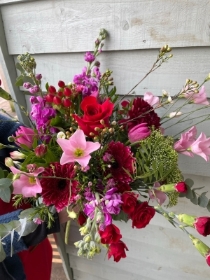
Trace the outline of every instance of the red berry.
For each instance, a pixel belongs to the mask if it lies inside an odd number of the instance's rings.
[[[69,96],[73,93],[72,92],[69,88],[66,87],[64,90],[64,92],[63,92],[65,96]]]
[[[53,101],[54,95],[50,94],[47,94],[46,97],[46,101],[50,103],[54,102]]]
[[[72,103],[69,99],[64,99],[63,102],[63,106],[66,107],[70,107]]]
[[[63,81],[59,81],[58,84],[58,85],[60,88],[64,88],[65,87],[65,83]]]
[[[56,105],[60,105],[61,103],[61,98],[57,96],[54,96],[53,101],[54,104]]]
[[[58,91],[57,95],[60,97],[63,97],[63,92],[62,91]]]
[[[53,94],[54,93],[56,93],[56,90],[54,86],[49,86],[48,91]]]

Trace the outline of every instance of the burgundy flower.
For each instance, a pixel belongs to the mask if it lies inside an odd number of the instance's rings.
[[[131,188],[129,184],[121,182],[117,182],[115,187],[117,188],[117,192],[119,193],[123,193],[126,192],[131,191]]]
[[[69,178],[68,179],[64,180],[66,179],[46,178],[42,178],[40,181],[42,188],[42,195],[44,204],[48,205],[54,205],[58,212],[62,211],[61,210],[72,202],[77,194],[77,187],[79,183],[75,180],[73,180],[75,176],[74,164],[73,163],[61,165],[57,162],[51,164],[50,167],[44,169],[46,170],[42,173],[42,177],[56,177]],[[69,179],[73,179],[70,181]]]
[[[99,233],[101,238],[101,242],[102,244],[106,244],[115,243],[119,241],[122,236],[120,233],[120,231],[118,227],[117,227],[113,224],[109,224],[109,225],[105,227],[104,231],[101,231],[100,229]]]
[[[121,241],[121,240],[116,243],[111,243],[109,247],[108,254],[108,259],[112,257],[113,255],[115,263],[116,262],[120,262],[118,261],[122,258],[125,258],[126,256],[125,250],[128,251],[128,249],[124,242]]]
[[[205,236],[210,235],[210,217],[199,217],[195,219],[194,225],[195,229],[202,235]]]
[[[87,217],[83,211],[80,211],[78,215],[78,216],[77,220],[80,226],[83,226],[85,223],[87,219]]]
[[[154,126],[157,130],[160,126],[160,119],[156,113],[154,111],[152,106],[141,98],[140,97],[136,97],[133,102],[132,107],[128,112],[128,119],[121,121],[123,124],[125,121],[129,131],[131,129],[135,126],[142,123],[147,123],[148,127]],[[129,122],[127,121],[130,120]]]
[[[132,226],[133,228],[135,227],[141,229],[139,228],[143,228],[147,226],[152,218],[154,217],[155,213],[155,209],[147,204],[149,203],[147,202],[143,202],[139,204],[138,205],[135,210],[131,215],[132,222]]]
[[[116,142],[112,141],[113,142],[110,142],[107,150],[106,153],[107,154],[111,155],[110,160],[111,167],[109,171],[116,182],[117,181],[124,183],[128,183],[132,181],[132,177],[128,175],[131,174],[131,176],[134,172],[134,164],[135,160],[131,152],[130,147],[125,146],[124,144],[120,142]]]

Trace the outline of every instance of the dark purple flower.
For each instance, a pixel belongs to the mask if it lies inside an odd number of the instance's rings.
[[[35,76],[37,80],[41,80],[42,79],[42,75],[40,74],[36,74]]]
[[[27,89],[31,88],[32,86],[32,84],[28,82],[24,82],[26,83],[23,83],[23,87]]]
[[[40,90],[39,86],[35,85],[35,86],[29,88],[29,92],[32,94],[38,93]]]

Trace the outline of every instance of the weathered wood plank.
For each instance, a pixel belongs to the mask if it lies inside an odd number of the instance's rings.
[[[114,0],[79,0],[74,2],[65,0],[58,0],[56,1],[38,1],[2,6],[3,18],[9,53],[16,54],[27,51],[31,53],[49,53],[76,52],[90,50],[94,40],[98,34],[100,28],[106,28],[110,34],[110,38],[105,47],[106,50],[122,50],[139,49],[158,48],[167,43],[173,47],[200,46],[209,46],[210,40],[209,16],[210,12],[210,0],[199,1],[193,0],[190,1],[186,0],[150,0],[146,1]]]
[[[36,1],[40,1],[38,0],[0,0],[0,6],[3,5],[9,4],[13,4],[23,2]]]
[[[200,84],[210,72],[210,48],[203,47],[201,48],[175,48],[172,52],[175,56],[169,60],[169,62],[164,64],[149,76],[137,87],[135,91],[137,95],[143,95],[146,91],[150,91],[155,95],[161,95],[163,89],[173,95],[177,94],[184,84],[187,78],[198,81]],[[159,50],[136,50],[134,51],[104,52],[97,58],[101,63],[101,70],[102,72],[108,69],[112,70],[113,72],[114,83],[117,88],[117,93],[121,95],[128,93],[131,89],[151,68],[156,59]],[[82,53],[68,54],[52,54],[34,55],[37,62],[37,73],[42,73],[43,77],[43,87],[47,81],[48,82],[56,87],[58,81],[62,79],[66,83],[71,82],[75,74],[79,74],[86,64],[83,58],[84,54]],[[205,85],[208,97],[210,97],[210,82]]]
[[[3,27],[1,13],[1,9],[0,12],[0,62],[1,74],[2,74],[7,86],[6,90],[9,91],[13,99],[17,101],[19,105],[24,106],[26,109],[26,103],[24,95],[21,92],[18,88],[14,86],[16,78],[16,73],[15,64],[13,58],[8,53],[6,41]],[[20,107],[15,105],[15,109],[19,120],[27,125],[29,125],[29,121],[20,108]]]

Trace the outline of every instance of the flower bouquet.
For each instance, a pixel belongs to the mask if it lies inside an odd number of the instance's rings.
[[[196,110],[203,110],[210,107],[205,94],[204,83],[210,80],[210,74],[200,85],[195,81],[187,79],[182,89],[174,97],[165,91],[160,98],[147,91],[142,98],[133,95],[135,89],[140,82],[172,57],[171,48],[167,45],[161,48],[153,65],[143,79],[124,96],[118,96],[113,80],[111,70],[100,73],[100,63],[97,59],[102,50],[103,42],[107,35],[103,28],[96,40],[94,51],[85,53],[86,66],[80,74],[75,75],[71,83],[59,81],[57,87],[46,83],[44,91],[41,86],[42,75],[36,73],[36,62],[29,53],[18,56],[17,68],[20,72],[16,85],[22,86],[30,96],[31,108],[30,113],[20,105],[31,122],[31,128],[20,126],[16,133],[8,138],[12,145],[1,145],[1,148],[16,148],[4,162],[10,171],[0,171],[1,197],[5,201],[10,202],[11,194],[15,207],[24,202],[31,203],[31,208],[21,212],[19,220],[0,225],[2,244],[6,235],[18,232],[21,236],[34,230],[37,224],[45,222],[51,228],[54,212],[66,211],[69,217],[78,221],[81,238],[75,244],[79,255],[91,259],[101,251],[102,246],[107,248],[108,258],[113,257],[116,262],[125,257],[128,249],[119,228],[115,225],[115,221],[132,221],[132,228],[143,229],[156,214],[163,215],[170,223],[189,236],[193,244],[210,266],[210,248],[188,232],[188,226],[204,236],[210,235],[210,217],[200,217],[171,212],[170,208],[178,203],[180,197],[185,197],[195,204],[210,210],[210,201],[204,193],[198,194],[191,179],[184,179],[178,164],[179,153],[192,157],[198,155],[208,162],[210,154],[210,140],[203,132],[197,137],[196,126],[186,126],[185,130],[174,136],[167,134],[167,127],[178,125],[192,119],[198,123],[209,120],[210,114],[204,115],[196,119],[192,117],[193,112],[185,110],[189,104],[194,104]],[[10,95],[0,87],[0,96],[8,100],[15,102]],[[159,108],[165,111],[162,115],[157,113]],[[67,225],[66,235],[69,230]]]

